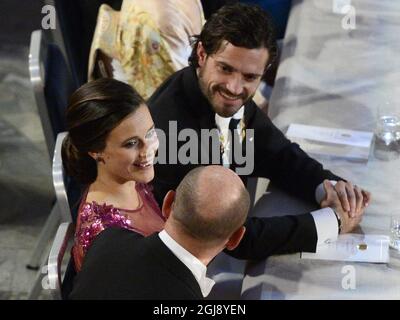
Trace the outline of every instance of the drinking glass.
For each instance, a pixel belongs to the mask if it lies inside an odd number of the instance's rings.
[[[385,143],[383,144],[389,147],[393,143],[397,144],[400,140],[400,111],[398,110],[400,107],[386,102],[381,104],[378,108],[378,116],[375,133],[378,143]]]
[[[400,251],[400,214],[396,214],[391,216],[390,231],[390,247],[391,247],[399,251]]]

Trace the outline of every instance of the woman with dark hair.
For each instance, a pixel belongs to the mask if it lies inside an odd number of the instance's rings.
[[[62,149],[63,162],[68,174],[87,186],[79,207],[73,251],[76,271],[80,271],[85,254],[93,240],[103,229],[110,227],[122,227],[146,236],[163,229],[165,220],[147,184],[154,178],[153,160],[159,144],[151,115],[144,101],[132,87],[117,80],[103,78],[83,85],[71,96],[66,116],[68,135],[64,141]]]

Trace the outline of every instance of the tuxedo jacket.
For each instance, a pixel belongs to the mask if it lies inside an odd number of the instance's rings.
[[[154,300],[183,299],[199,300],[203,298],[199,285],[191,272],[170,250],[161,240],[157,233],[146,238],[130,230],[119,228],[108,228],[101,232],[93,242],[85,257],[81,271],[77,276],[69,298],[74,300],[79,299],[146,299]]]
[[[317,187],[324,179],[337,180],[342,179],[324,168],[320,163],[310,157],[296,144],[287,139],[284,135],[260,109],[251,99],[245,104],[244,115],[245,129],[254,129],[254,170],[250,176],[268,178],[273,184],[291,194],[310,202],[315,202],[315,191]],[[190,128],[196,131],[200,138],[202,129],[216,129],[215,113],[205,96],[201,93],[195,68],[189,66],[175,73],[160,86],[148,101],[149,106],[156,128],[163,130],[167,137],[166,141],[160,141],[160,148],[170,149],[169,140],[177,140],[176,136],[170,137],[174,132],[169,125],[170,121],[176,121],[178,133],[185,128]],[[247,230],[244,241],[231,255],[243,258],[263,258],[271,254],[304,251],[315,251],[317,236],[314,221],[310,214],[262,219],[251,218],[246,222]],[[188,172],[201,164],[173,164],[167,158],[167,164],[155,164],[154,194],[160,205],[168,190],[175,190],[179,183]],[[204,149],[204,144],[198,143],[199,163],[201,153],[205,152],[211,154],[211,150]],[[178,141],[177,150],[187,141]],[[245,150],[245,143],[241,145]]]

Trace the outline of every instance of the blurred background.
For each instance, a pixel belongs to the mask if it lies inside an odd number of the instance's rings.
[[[36,271],[25,269],[37,239],[49,213],[54,192],[51,181],[50,168],[50,163],[29,77],[28,58],[30,38],[32,30],[40,29],[42,16],[41,11],[43,5],[41,0],[0,0],[0,7],[0,299],[25,299],[36,275]]]

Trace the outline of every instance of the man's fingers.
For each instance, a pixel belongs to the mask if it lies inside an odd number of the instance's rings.
[[[370,204],[371,200],[371,193],[367,191],[362,189],[363,198],[364,206],[368,206]]]
[[[323,188],[324,186],[326,196],[325,196],[324,200],[320,202],[321,207],[331,206],[333,203],[336,196],[336,192],[333,187],[329,180],[324,180],[323,183]]]
[[[342,232],[346,233],[350,232],[359,225],[362,219],[365,208],[371,201],[371,193],[367,191],[362,189],[356,185],[353,185],[349,182],[345,182],[341,181],[336,184],[335,188],[335,192],[337,192],[337,196],[340,200],[343,211],[339,211],[342,215]]]
[[[364,199],[361,188],[356,185],[354,185],[354,190],[356,198],[356,211],[355,211],[357,216],[362,214],[362,212],[364,204]]]
[[[348,217],[348,216],[345,212],[345,216],[343,217],[342,218],[342,233],[348,233],[355,229],[360,223],[362,219],[362,215],[359,215],[353,218]]]
[[[324,180],[324,186],[326,194],[326,200],[330,202],[334,201],[336,198],[336,192],[333,186],[329,180]]]
[[[325,189],[326,194],[329,195],[329,191],[332,191],[333,187],[329,180],[324,180],[323,183],[323,185]]]
[[[348,200],[345,182],[341,181],[340,181],[335,185],[335,189],[337,193],[339,199],[344,210],[348,212],[350,211],[350,204]]]
[[[353,186],[351,182],[347,182],[345,185],[346,192],[347,196],[347,200],[349,204],[350,217],[355,217],[356,213],[357,204],[355,191]]]

